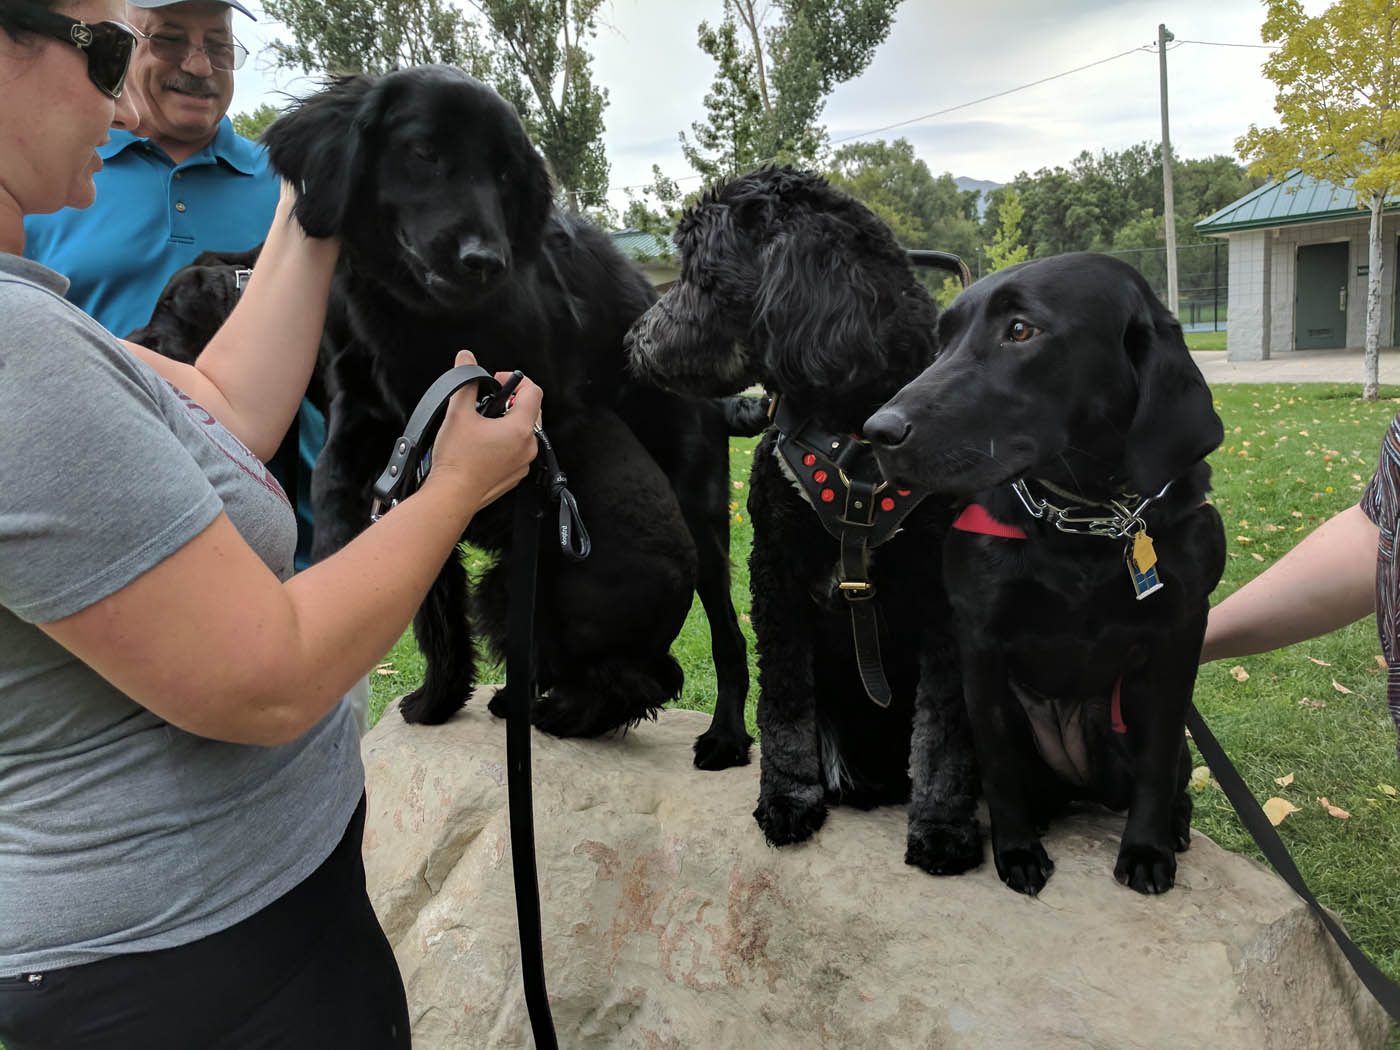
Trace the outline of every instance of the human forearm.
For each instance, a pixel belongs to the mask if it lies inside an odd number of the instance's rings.
[[[125,345],[211,413],[264,461],[275,452],[305,393],[314,366],[324,323],[330,285],[339,251],[338,241],[309,238],[292,216],[293,192],[284,185],[280,203],[247,288],[234,310],[192,366],[172,361],[129,343]]]
[[[1374,611],[1375,589],[1375,557],[1378,529],[1356,505],[1328,520],[1274,564],[1211,609],[1201,654],[1201,662],[1274,649],[1336,630]]]
[[[318,720],[398,639],[475,512],[522,478],[536,448],[531,426],[539,411],[540,391],[526,380],[517,391],[517,408],[503,419],[484,419],[473,412],[474,387],[454,397],[435,444],[433,470],[422,488],[329,559],[284,584],[276,578],[224,515],[164,560],[107,597],[65,619],[40,626],[55,639],[123,692],[171,723],[201,735],[243,743],[276,744],[290,740]]]

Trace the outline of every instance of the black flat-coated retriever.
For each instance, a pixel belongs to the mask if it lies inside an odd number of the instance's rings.
[[[547,169],[509,103],[483,83],[449,66],[424,66],[379,76],[344,77],[277,120],[264,135],[273,168],[301,190],[296,215],[309,233],[342,241],[320,362],[328,400],[328,438],[313,477],[316,558],[340,548],[366,525],[371,487],[419,397],[465,347],[489,370],[522,369],[546,391],[544,420],[592,538],[592,555],[582,563],[567,561],[547,536],[541,554],[537,628],[540,699],[532,712],[536,726],[559,735],[594,735],[650,717],[682,688],[682,670],[668,651],[698,589],[710,621],[720,687],[714,721],[696,746],[696,764],[713,769],[745,762],[750,741],[742,723],[748,666],[729,592],[728,434],[725,411],[713,402],[646,388],[625,374],[622,335],[656,297],[644,275],[593,224],[555,208]],[[472,589],[455,557],[445,566],[414,622],[427,665],[426,681],[400,705],[410,722],[440,723],[461,707],[477,680],[468,614],[498,655],[505,640],[506,566],[512,543],[509,496],[476,516],[466,538],[500,556]]]
[[[862,806],[910,801],[906,861],[935,873],[957,873],[982,862],[982,845],[975,817],[976,776],[953,635],[942,587],[942,544],[952,518],[949,503],[871,482],[874,460],[854,436],[871,413],[934,359],[936,310],[887,227],[873,213],[810,172],[770,166],[710,189],[684,216],[675,234],[682,258],[682,278],[636,323],[629,337],[632,365],[641,376],[677,389],[720,396],[759,382],[776,398],[775,421],[755,451],[748,502],[754,535],[750,566],[759,667],[760,791],[755,817],[770,844],[805,841],[823,824],[829,802]],[[888,694],[867,679],[871,664],[882,670]]]
[[[954,496],[968,507],[944,546],[945,582],[953,605],[997,871],[1011,888],[1035,895],[1053,870],[1037,829],[1071,798],[1089,798],[1129,812],[1114,872],[1117,880],[1142,893],[1163,893],[1175,882],[1176,852],[1188,848],[1190,832],[1189,759],[1183,731],[1211,594],[1222,572],[1226,549],[1220,515],[1205,501],[1211,469],[1203,460],[1223,439],[1210,392],[1186,347],[1178,324],[1132,267],[1105,255],[1084,253],[1023,263],[987,276],[963,292],[939,320],[940,358],[864,424],[888,477]]]

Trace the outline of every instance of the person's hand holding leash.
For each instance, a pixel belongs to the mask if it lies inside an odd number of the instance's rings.
[[[510,395],[506,410],[493,419],[477,412],[478,383],[466,384],[452,397],[433,446],[432,467],[423,485],[449,483],[462,486],[465,496],[479,509],[515,486],[525,476],[539,449],[533,429],[540,415],[543,392],[527,378],[521,378]],[[476,364],[474,355],[464,349],[458,353],[455,362],[458,366]],[[504,384],[512,379],[511,372],[499,372],[495,378]]]

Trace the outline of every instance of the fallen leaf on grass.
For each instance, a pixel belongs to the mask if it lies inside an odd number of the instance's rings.
[[[1262,808],[1272,825],[1277,826],[1290,814],[1300,810],[1286,799],[1278,797],[1272,797],[1263,804]]]
[[[1351,695],[1354,691],[1342,685],[1335,680],[1333,680],[1332,684],[1335,690],[1343,694]]]
[[[1286,787],[1293,783],[1294,779],[1294,773],[1291,772],[1282,777],[1275,778],[1275,783],[1281,786]]]
[[[1324,708],[1327,706],[1326,701],[1320,700],[1313,700],[1305,697],[1298,701],[1299,706],[1314,708]]]
[[[1375,656],[1376,662],[1380,669],[1388,669],[1388,664],[1383,654],[1379,654]]]
[[[1388,796],[1393,798],[1397,796],[1397,789],[1389,784],[1382,783],[1377,785],[1378,789]]]
[[[1234,679],[1239,682],[1243,682],[1248,680],[1249,676],[1248,672],[1241,666],[1237,666],[1231,668],[1229,672]]]
[[[375,667],[375,673],[382,676],[396,675],[398,671],[394,669],[391,663],[386,662]]]
[[[1328,667],[1332,666],[1329,662],[1313,657],[1308,657],[1309,660],[1319,666]]]
[[[1330,803],[1326,797],[1318,797],[1317,800],[1327,811],[1331,816],[1342,819],[1349,819],[1350,813],[1345,810]]]
[[[1261,561],[1261,562],[1265,560],[1263,556],[1256,552],[1252,552],[1251,556],[1254,560]]]
[[[1193,769],[1189,782],[1189,786],[1193,789],[1198,791],[1204,789],[1212,783],[1209,766],[1201,766]]]

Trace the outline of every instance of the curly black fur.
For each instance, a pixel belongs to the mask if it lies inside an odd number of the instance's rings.
[[[928,498],[906,520],[902,532],[873,551],[872,576],[883,621],[881,650],[894,698],[886,710],[869,701],[858,675],[847,600],[834,589],[838,548],[775,454],[776,431],[768,430],[755,453],[748,504],[755,536],[750,568],[760,679],[758,718],[762,733],[760,796],[755,816],[770,844],[801,842],[822,826],[830,802],[866,806],[910,800],[906,861],[936,873],[958,872],[980,863],[983,851],[975,816],[976,774],[962,700],[957,656],[941,581],[941,548],[951,518],[947,502]],[[770,166],[711,189],[683,217],[676,235],[682,259],[682,279],[635,324],[628,336],[631,366],[642,377],[675,389],[713,395],[732,393],[757,382],[832,433],[858,433],[868,415],[934,359],[936,311],[887,227],[865,208],[809,172]]]

